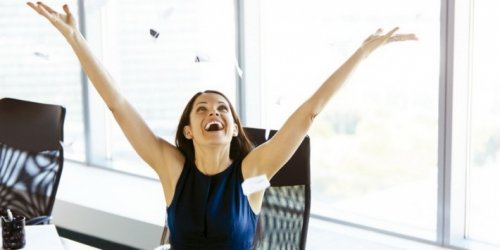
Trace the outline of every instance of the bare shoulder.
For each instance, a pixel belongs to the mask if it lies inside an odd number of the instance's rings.
[[[175,191],[176,186],[182,172],[185,161],[185,157],[178,148],[177,148],[168,142],[164,141],[159,144],[161,145],[162,159],[161,164],[154,167],[154,168],[158,175],[161,183],[165,198],[166,203],[170,204],[173,198]]]
[[[180,174],[182,170],[185,161],[185,157],[179,149],[170,143],[163,139],[161,139],[160,143],[161,151],[160,149],[161,154],[161,158],[159,166],[154,166],[154,168],[157,173],[162,181],[162,182],[172,180],[172,179],[176,180]]]

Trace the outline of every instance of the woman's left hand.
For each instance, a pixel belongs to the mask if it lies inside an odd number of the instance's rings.
[[[385,44],[392,42],[398,42],[414,40],[418,40],[415,34],[394,34],[399,28],[396,27],[390,31],[383,35],[383,29],[378,29],[375,33],[371,35],[365,40],[360,48],[366,57],[379,47]]]
[[[57,12],[47,5],[41,2],[36,2],[36,4],[31,2],[27,2],[28,7],[29,6],[38,13],[43,16],[51,22],[53,26],[63,34],[66,38],[70,37],[77,32],[77,23],[72,14],[67,4],[63,4],[63,9],[64,13]]]

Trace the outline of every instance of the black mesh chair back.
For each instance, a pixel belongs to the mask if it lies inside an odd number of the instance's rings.
[[[8,208],[16,215],[21,215],[26,217],[28,225],[45,223],[49,222],[52,211],[63,166],[63,149],[61,143],[63,139],[63,125],[65,117],[65,108],[57,105],[45,104],[32,102],[9,98],[2,98],[0,102],[0,212],[4,217]]]
[[[257,227],[257,232],[255,245],[255,249],[285,250],[294,249],[305,249],[306,243],[309,219],[311,199],[310,180],[310,138],[306,137],[292,157],[285,165],[271,180],[271,187],[267,189],[265,193]],[[266,130],[254,128],[244,128],[251,141],[256,145],[262,144],[274,135],[277,131],[271,130],[268,136]]]

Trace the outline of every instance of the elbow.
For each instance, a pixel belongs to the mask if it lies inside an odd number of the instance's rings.
[[[321,109],[316,106],[318,105],[312,105],[312,103],[308,102],[307,102],[300,108],[299,109],[299,113],[301,113],[304,120],[308,122],[309,124],[309,125],[313,122],[320,112]]]
[[[319,112],[311,112],[308,117],[310,118],[308,119],[310,124],[312,124],[316,118],[318,116]]]
[[[313,122],[319,113],[320,112],[314,112],[310,114],[310,122]]]
[[[127,104],[126,100],[120,97],[116,97],[118,98],[110,99],[109,101],[105,101],[107,107],[111,112],[111,113],[115,115],[118,113],[125,112],[123,111],[127,109]]]

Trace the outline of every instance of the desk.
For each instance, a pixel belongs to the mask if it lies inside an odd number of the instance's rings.
[[[68,249],[73,250],[96,249],[91,247],[68,239],[62,238],[58,235],[55,225],[51,224],[52,225],[42,225],[26,226],[25,229],[26,240],[26,244],[23,250],[61,250]],[[1,227],[0,229],[0,236],[1,234]]]
[[[61,236],[61,241],[64,247],[64,249],[69,250],[98,250],[98,248],[95,248],[78,242],[62,237]]]

